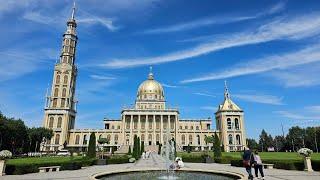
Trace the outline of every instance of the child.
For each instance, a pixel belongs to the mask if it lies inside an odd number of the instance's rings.
[[[253,154],[254,160],[254,164],[255,174],[258,179],[258,171],[259,169],[262,179],[264,179],[263,166],[260,156],[258,155],[258,151],[255,151],[254,156]]]

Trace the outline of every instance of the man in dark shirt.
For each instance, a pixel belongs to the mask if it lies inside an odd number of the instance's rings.
[[[243,165],[245,168],[249,176],[249,179],[253,179],[251,168],[253,160],[252,153],[250,149],[246,147],[243,154]]]

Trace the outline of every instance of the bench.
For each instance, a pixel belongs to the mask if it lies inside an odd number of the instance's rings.
[[[263,164],[263,167],[266,169],[273,169],[274,164]]]
[[[50,166],[46,167],[40,167],[38,168],[40,173],[47,172],[59,171],[60,170],[60,166]]]

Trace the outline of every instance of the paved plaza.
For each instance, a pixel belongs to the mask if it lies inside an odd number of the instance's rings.
[[[103,173],[121,171],[151,170],[165,170],[166,165],[166,161],[160,156],[156,154],[152,154],[149,159],[141,159],[135,163],[121,164],[108,165],[102,166],[93,166],[84,168],[79,170],[67,171],[54,172],[42,173],[35,173],[23,175],[11,175],[0,177],[1,180],[29,179],[72,179],[77,180],[81,179],[86,180],[91,179],[92,175]],[[270,180],[316,180],[320,179],[320,172],[310,172],[286,170],[274,169],[266,169],[265,172],[266,176],[265,179]],[[197,170],[202,171],[229,172],[238,174],[242,174],[246,175],[244,168],[237,167],[233,167],[229,165],[212,163],[213,164],[197,163],[185,163],[183,170]]]

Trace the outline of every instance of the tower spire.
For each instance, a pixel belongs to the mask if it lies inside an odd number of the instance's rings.
[[[225,79],[225,88],[224,95],[225,99],[229,99],[230,97],[230,96],[227,85],[227,81]]]
[[[72,12],[71,19],[74,20],[76,7],[76,3],[75,0],[74,0],[73,5]]]

